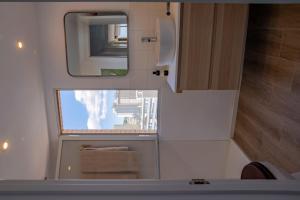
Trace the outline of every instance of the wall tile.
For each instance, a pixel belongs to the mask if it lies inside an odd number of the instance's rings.
[[[152,15],[151,14],[149,11],[145,10],[143,11],[138,12],[140,13],[134,13],[130,14],[131,18],[130,29],[135,30],[146,30],[154,32],[155,30],[156,16]]]
[[[114,88],[119,89],[129,89],[130,87],[129,72],[126,76],[122,77],[112,77],[111,79],[112,85],[116,85],[115,86]]]
[[[151,87],[148,84],[148,74],[147,76],[148,71],[147,70],[137,69],[135,70],[131,70],[129,73],[130,84],[130,88],[135,89],[147,89]]]
[[[281,54],[280,54],[282,58],[285,58],[292,61],[299,62],[300,62],[300,30],[296,30],[294,31],[284,31],[283,34],[283,38],[281,50]]]
[[[299,9],[300,11],[300,5],[298,4],[285,4],[287,5],[282,5],[278,6],[279,16],[279,22],[280,28],[285,28],[283,29],[292,28],[298,28],[299,30],[300,24],[300,14]]]
[[[162,3],[149,3],[145,4],[139,3],[133,3],[131,4],[130,5],[130,11],[131,25],[131,29],[138,30],[147,30],[154,31],[155,29],[156,19],[164,14],[163,8],[164,4]]]
[[[163,5],[164,7],[165,3],[157,2],[149,2],[145,3],[137,2],[132,2],[130,5],[130,9],[135,11],[139,11],[141,9],[149,9],[147,10],[151,9],[154,10],[161,9]]]
[[[289,172],[299,171],[300,167],[300,163],[297,159],[300,151],[299,145],[300,137],[299,131],[300,123],[300,113],[298,108],[300,99],[300,10],[300,5],[251,5],[250,12],[249,25],[243,73],[242,82],[239,99],[238,111],[234,138],[238,143],[253,160],[265,160]]]
[[[279,15],[280,17],[279,7],[275,5],[261,4],[254,4],[250,5],[249,20],[249,28],[252,29],[258,29],[256,28],[263,29],[268,29],[281,26],[280,25],[280,20]]]
[[[254,30],[256,31],[252,31],[248,32],[247,39],[247,50],[250,50],[268,55],[275,56],[279,56],[280,54],[280,46],[282,38],[282,32],[277,30]]]
[[[157,76],[152,74],[153,70],[149,69],[147,74],[148,76],[148,85],[156,89],[159,89],[163,87],[170,87],[168,86],[167,85],[167,81],[165,76],[165,78],[163,77]]]
[[[258,28],[263,29],[275,29],[273,28],[288,29],[299,28],[300,26],[300,15],[299,8],[300,10],[300,5],[296,4],[283,4],[279,5],[261,4],[255,4],[250,6],[251,11],[249,17],[249,25],[250,29],[254,29]]]
[[[158,56],[156,52],[156,50],[153,51],[149,51],[147,54],[147,63],[148,61],[147,69],[153,70],[159,68],[157,67],[158,61]],[[157,43],[154,45],[158,45]],[[156,47],[154,48],[156,49]]]
[[[280,57],[278,64],[275,66],[270,67],[269,71],[267,71],[268,74],[274,85],[281,89],[285,89],[287,91],[291,91],[291,86],[294,80],[294,75],[296,71],[296,65],[298,65],[298,63],[291,62],[285,59],[281,59]]]
[[[258,53],[254,53],[250,54],[248,51],[247,56],[247,61],[245,64],[245,76],[248,75],[253,78],[255,77],[259,79],[260,83],[266,85],[282,89],[289,91],[291,90],[291,86],[293,81],[293,77],[295,73],[297,63],[291,62],[285,59],[279,57],[269,56],[265,54]],[[251,81],[250,79],[246,81]]]
[[[300,96],[300,63],[298,63],[296,72],[294,76],[292,87],[292,93],[295,94],[299,94]]]
[[[149,50],[154,51],[155,45],[155,43],[145,43],[141,41],[142,37],[153,37],[155,36],[155,32],[154,31],[142,30],[135,30],[137,31],[132,31],[131,35],[129,36],[130,44],[130,48],[132,48],[137,51],[140,50]]]
[[[145,51],[142,50],[138,51],[132,51],[130,54],[130,69],[146,69],[148,65],[149,61],[153,59],[154,58],[149,55],[152,52],[150,51]]]

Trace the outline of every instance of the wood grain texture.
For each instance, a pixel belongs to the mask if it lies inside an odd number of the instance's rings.
[[[267,27],[271,29],[275,27],[279,27],[280,25],[280,20],[279,22],[280,17],[280,13],[279,11],[280,7],[278,5],[262,4],[260,6],[254,5],[250,5],[250,10],[254,10],[255,8],[255,12],[249,12],[249,29],[264,29]]]
[[[282,36],[282,32],[277,30],[253,30],[248,32],[247,37],[247,42],[248,40],[247,46],[247,50],[254,51],[267,55],[274,56],[279,56],[280,54],[280,43]]]
[[[283,37],[280,55],[281,55],[282,58],[286,58],[288,60],[296,62],[300,62],[300,30],[294,30],[292,31],[283,31]]]
[[[300,62],[299,55],[300,45],[300,25],[299,21],[300,13],[300,6],[296,5],[251,5],[250,10],[249,26],[246,48],[245,61],[243,73],[234,139],[245,152],[252,160],[265,160],[292,173],[300,170]]]
[[[209,89],[228,90],[238,89],[239,87],[245,45],[248,13],[248,5],[234,4],[211,4],[185,3],[181,7],[181,17],[180,48],[178,72],[179,76],[178,80],[177,91],[188,90],[205,90]]]
[[[248,15],[248,5],[244,4],[216,4],[215,13],[214,35],[212,55],[211,66],[210,84],[209,88],[212,89],[226,90],[227,89],[239,89],[240,78],[244,57],[244,52],[245,46],[247,25]]]
[[[211,58],[212,38],[213,34],[214,14],[214,4],[185,3],[181,5],[181,38],[179,62],[180,74],[178,81],[178,90],[202,90],[208,89],[209,82],[210,66]]]
[[[300,25],[300,15],[299,11],[300,5],[298,4],[277,4],[279,5],[273,4],[262,4],[258,6],[259,5],[252,4],[250,7],[250,10],[252,6],[255,10],[255,12],[250,13],[250,17],[251,19],[249,22],[249,28],[252,29],[280,29],[284,30],[293,29],[298,29]]]

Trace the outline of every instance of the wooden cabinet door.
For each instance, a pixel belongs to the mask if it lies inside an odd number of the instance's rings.
[[[214,4],[185,3],[181,5],[181,19],[180,40],[179,70],[178,83],[177,88],[179,91],[184,90],[204,90],[208,89],[209,85],[209,80],[211,57],[212,41],[213,35],[214,13]]]
[[[239,89],[240,80],[244,57],[244,53],[246,36],[247,29],[248,9],[248,5],[242,4],[216,4],[215,15],[214,33],[212,53],[211,66],[210,89],[225,90],[234,90]]]
[[[189,3],[183,3],[181,7],[180,51],[179,58],[177,91],[188,90],[205,90],[209,89],[222,90],[234,90],[239,89],[240,78],[242,69],[246,36],[248,12],[248,5],[244,4],[211,4]]]

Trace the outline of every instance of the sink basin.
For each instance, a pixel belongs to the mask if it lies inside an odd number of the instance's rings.
[[[162,66],[168,65],[173,61],[175,52],[176,44],[175,23],[172,17],[164,17],[162,18],[157,19],[156,30],[157,39],[156,52],[158,61],[157,65]]]

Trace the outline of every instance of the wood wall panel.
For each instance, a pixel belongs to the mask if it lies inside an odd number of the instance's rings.
[[[246,47],[245,60],[240,95],[234,139],[245,152],[252,160],[265,160],[290,172],[295,172],[300,171],[300,5],[252,5],[250,9],[249,26]]]
[[[280,27],[278,28],[289,29],[299,29],[300,25],[300,14],[299,9],[300,11],[300,5],[298,4],[292,4],[288,5],[281,5],[273,6],[278,9],[277,10],[278,16],[277,15],[279,25],[275,24],[275,28]]]
[[[300,94],[300,69],[298,68],[297,67],[296,74],[293,80],[292,87],[291,89],[293,94]]]
[[[211,66],[210,89],[217,89],[221,90],[232,89],[239,89],[240,78],[243,61],[244,57],[245,41],[245,37],[247,28],[248,10],[248,5],[244,4],[216,4],[215,13],[215,17],[214,34],[212,55]]]
[[[210,4],[188,3],[183,3],[181,7],[180,50],[179,58],[177,91],[188,90],[205,90],[209,89],[222,90],[235,90],[239,89],[240,83],[241,71],[243,63],[247,25],[248,13],[248,4]]]
[[[288,60],[296,62],[300,62],[300,30],[295,30],[291,31],[289,30],[283,32],[283,37],[280,55],[281,55],[282,58],[286,58]]]
[[[212,41],[213,32],[214,16],[214,9],[215,5],[213,4],[183,3],[181,7],[182,16],[181,19],[181,44],[180,48],[181,50],[181,54],[179,58],[180,68],[179,86],[178,90],[191,90],[208,89],[210,68],[211,57]]]

